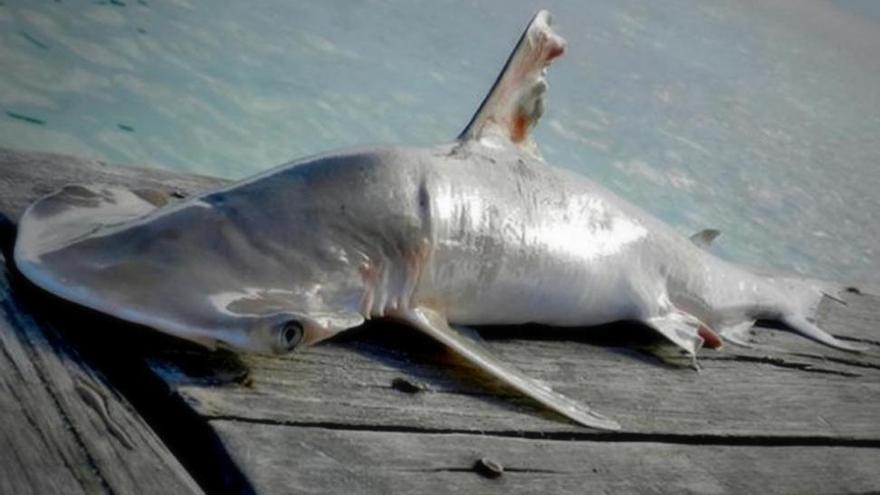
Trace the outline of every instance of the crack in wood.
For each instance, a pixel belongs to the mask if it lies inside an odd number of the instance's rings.
[[[384,433],[432,434],[437,435],[471,435],[475,436],[558,441],[593,442],[646,442],[691,445],[776,447],[851,447],[880,449],[880,438],[870,438],[780,435],[744,435],[690,434],[635,432],[586,432],[576,431],[566,432],[510,430],[484,430],[476,431],[464,429],[428,428],[394,425],[285,421],[230,415],[202,415],[209,422],[226,421],[284,427],[325,429],[330,430]]]
[[[837,334],[834,334],[834,337],[841,340],[859,343],[863,343],[876,346],[880,346],[880,341],[872,339],[861,337],[855,337]]]
[[[815,359],[822,361],[826,361],[855,367],[880,370],[880,365],[868,362],[845,358],[817,354],[796,352],[791,352],[790,355]]]
[[[474,466],[469,467],[447,467],[427,468],[421,469],[417,468],[407,469],[398,469],[399,472],[426,473],[436,473],[440,472],[459,473],[474,473]],[[504,474],[512,473],[535,474],[579,474],[569,471],[554,470],[544,469],[508,467],[504,466]]]
[[[788,361],[780,357],[762,356],[733,355],[729,356],[706,356],[699,358],[703,361],[722,361],[749,362],[767,364],[782,368],[815,373],[820,373],[841,376],[850,378],[854,378],[863,376],[861,373],[817,367],[810,363]]]
[[[462,396],[469,397],[498,399],[520,401],[530,403],[529,398],[523,398],[522,394],[490,391],[485,392],[465,390],[447,390],[430,387],[422,391],[417,395],[429,395],[429,394]],[[388,390],[396,390],[393,386],[387,385],[366,385],[361,388],[367,389]]]
[[[132,439],[116,421],[112,416],[108,407],[107,402],[101,392],[92,385],[85,379],[81,377],[76,377],[74,385],[75,389],[80,396],[99,416],[105,423],[108,429],[120,442],[125,447],[130,450],[134,450],[135,445]]]

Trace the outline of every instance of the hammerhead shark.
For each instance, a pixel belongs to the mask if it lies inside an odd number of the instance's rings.
[[[858,350],[817,327],[814,319],[819,300],[837,290],[831,285],[796,277],[759,274],[721,260],[705,249],[718,232],[706,229],[690,239],[582,175],[545,164],[531,134],[544,110],[547,67],[565,52],[566,43],[550,26],[550,15],[544,10],[533,17],[486,98],[462,133],[451,143],[426,148],[386,147],[332,153],[292,162],[224,188],[162,206],[141,192],[105,185],[70,185],[33,203],[22,217],[13,257],[21,272],[35,284],[64,299],[213,348],[217,346],[262,353],[285,353],[326,339],[371,319],[393,319],[431,336],[495,378],[582,425],[616,431],[620,424],[532,379],[495,358],[466,326],[528,324],[583,328],[616,321],[637,321],[651,328],[692,356],[703,346],[719,347],[723,339],[744,343],[744,333],[759,319],[778,320],[800,334],[837,349]]]

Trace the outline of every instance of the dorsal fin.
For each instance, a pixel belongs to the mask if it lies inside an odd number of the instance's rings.
[[[713,240],[719,236],[721,232],[716,229],[705,229],[696,233],[689,238],[694,244],[703,249],[707,250],[710,246]]]
[[[549,12],[542,10],[536,14],[527,27],[488,94],[466,128],[459,136],[459,140],[481,139],[491,136],[501,137],[532,153],[537,154],[537,150],[529,135],[544,111],[543,96],[547,87],[545,77],[546,69],[552,61],[563,53],[565,48],[565,40],[550,28],[551,18]]]

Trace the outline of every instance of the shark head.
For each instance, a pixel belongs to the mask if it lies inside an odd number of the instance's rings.
[[[60,297],[128,321],[137,323],[213,348],[219,346],[260,353],[286,353],[304,345],[310,345],[364,322],[359,308],[360,280],[349,268],[343,252],[331,257],[325,251],[333,248],[325,238],[317,242],[300,242],[302,251],[280,250],[278,242],[241,230],[220,206],[198,198],[180,205],[164,205],[162,194],[107,186],[71,185],[43,198],[28,209],[22,219],[15,251],[16,265],[33,282]],[[235,205],[236,215],[247,215],[246,207]]]

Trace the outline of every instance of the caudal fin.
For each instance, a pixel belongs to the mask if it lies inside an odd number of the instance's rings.
[[[783,316],[782,321],[792,329],[802,335],[825,345],[838,349],[853,352],[862,352],[868,349],[866,346],[848,343],[841,340],[833,336],[820,328],[812,322],[806,317],[796,314]]]
[[[861,352],[867,350],[867,347],[843,341],[833,336],[818,326],[816,322],[819,306],[823,299],[827,297],[840,303],[846,304],[842,297],[844,287],[836,284],[819,280],[797,277],[771,277],[772,282],[789,298],[789,310],[779,319],[796,332],[815,341],[833,348],[853,352]]]

